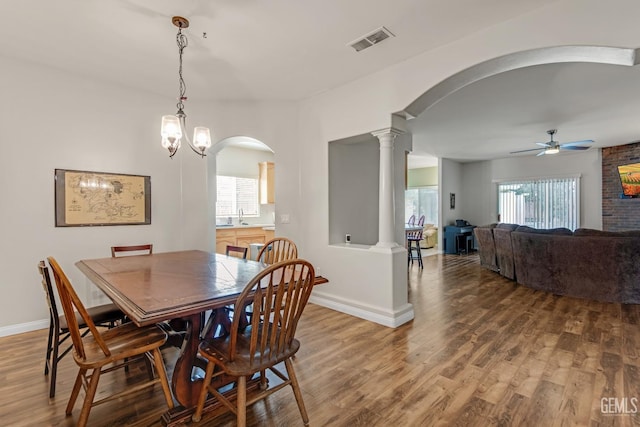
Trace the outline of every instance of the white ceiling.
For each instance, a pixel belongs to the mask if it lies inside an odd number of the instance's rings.
[[[450,95],[410,122],[415,152],[465,161],[513,157],[509,152],[536,148],[535,142],[549,142],[548,129],[558,129],[554,139],[561,143],[589,139],[594,140],[592,148],[626,144],[640,140],[640,68],[599,64],[575,63],[545,65],[525,68],[504,73],[474,83]],[[557,155],[571,155],[576,152],[568,151]],[[536,155],[539,151],[516,155]]]
[[[172,16],[179,15],[190,19],[191,25],[185,32],[190,40],[184,55],[184,72],[189,96],[202,99],[276,99],[299,100],[349,82],[403,60],[537,8],[553,0],[409,0],[206,0],[21,0],[1,2],[0,55],[22,58],[90,76],[121,83],[164,95],[173,90],[177,93],[178,54],[175,39],[177,29],[171,22]],[[359,53],[346,45],[382,25],[397,36]]]
[[[416,55],[470,35],[491,26],[542,7],[557,0],[401,0],[236,0],[232,1],[212,0],[24,0],[1,2],[0,56],[13,57],[162,95],[178,96],[176,29],[171,23],[171,16],[182,15],[192,22],[185,32],[190,40],[184,56],[184,72],[189,100],[258,100],[267,99],[300,100],[352,81]],[[634,68],[569,63],[513,71],[475,83],[447,97],[412,122],[416,152],[467,161],[508,156],[510,151],[532,148],[535,141],[547,141],[546,129],[558,128],[557,140],[595,139],[598,146],[616,145],[637,140],[640,131],[628,114],[638,117],[639,71]],[[358,53],[346,45],[383,25],[397,36]]]

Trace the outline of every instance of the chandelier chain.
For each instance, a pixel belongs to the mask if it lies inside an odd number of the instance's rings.
[[[182,32],[181,27],[178,32],[176,37],[176,41],[178,46],[179,54],[179,96],[177,106],[178,110],[182,111],[184,107],[183,101],[187,101],[186,92],[186,85],[183,76],[183,53],[184,49],[188,46],[188,40],[186,36]]]

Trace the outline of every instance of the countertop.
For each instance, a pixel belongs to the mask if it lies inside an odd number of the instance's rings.
[[[273,224],[239,224],[235,223],[237,224],[227,225],[216,225],[216,229],[220,230],[221,229],[233,229],[254,228],[261,228],[267,230],[275,230],[275,225]]]

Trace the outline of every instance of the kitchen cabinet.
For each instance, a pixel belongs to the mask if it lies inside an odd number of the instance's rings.
[[[216,253],[225,254],[227,245],[236,246],[236,234],[234,229],[216,229]]]
[[[249,248],[250,243],[265,243],[265,236],[263,228],[247,228],[245,229],[237,229],[236,240],[236,245]]]
[[[275,231],[273,230],[264,230],[265,236],[265,242],[269,241],[273,239],[274,239],[275,235]]]
[[[275,177],[274,162],[259,162],[259,204],[271,204],[275,203],[275,185],[274,181]]]
[[[249,248],[251,243],[265,243],[265,231],[260,227],[244,227],[240,228],[220,228],[216,229],[216,253],[225,254],[227,245],[239,246]]]

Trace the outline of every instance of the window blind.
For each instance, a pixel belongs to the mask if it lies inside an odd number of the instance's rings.
[[[579,227],[579,210],[580,202],[579,177],[570,177],[568,178],[551,178],[504,182],[498,184],[498,197],[500,218],[501,222],[517,224],[546,229],[564,227],[574,230]]]
[[[259,216],[258,189],[258,179],[217,175],[217,189],[216,216],[221,217],[237,216],[239,209],[242,209],[245,217]]]

